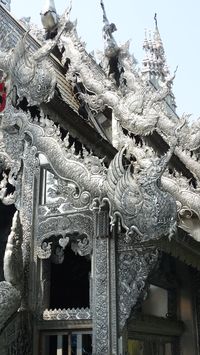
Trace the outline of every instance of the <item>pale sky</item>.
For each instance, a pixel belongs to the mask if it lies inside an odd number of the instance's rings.
[[[142,48],[145,28],[149,30],[154,28],[154,13],[157,12],[159,30],[163,41],[167,60],[171,72],[173,72],[178,64],[178,69],[174,83],[174,93],[176,98],[177,108],[177,112],[180,116],[183,112],[193,114],[192,118],[195,119],[200,116],[200,101],[199,97],[200,69],[200,28],[199,24],[200,8],[200,0],[140,0],[136,1],[132,0],[104,0],[105,5],[109,21],[116,24],[118,30],[114,35],[119,44],[131,39],[131,51],[134,55],[140,64],[144,55]],[[90,51],[103,48],[102,32],[102,14],[100,4],[100,0],[73,0],[73,6],[71,18],[73,20],[78,19],[78,33],[82,40],[87,43],[87,50]],[[40,24],[40,13],[44,0],[11,0],[11,12],[18,18],[25,16],[31,16],[32,22]],[[69,4],[69,0],[55,0],[56,7],[59,14],[62,14],[64,10]]]

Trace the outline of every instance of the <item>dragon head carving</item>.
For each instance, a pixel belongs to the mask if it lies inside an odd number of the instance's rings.
[[[120,215],[122,223],[126,230],[129,237],[136,232],[142,241],[156,239],[166,235],[171,236],[175,229],[177,216],[176,209],[176,202],[172,195],[165,191],[161,187],[161,177],[165,169],[172,154],[172,149],[167,154],[160,158],[151,156],[147,157],[147,153],[139,154],[142,150],[138,148],[133,149],[132,153],[136,161],[131,164],[126,169],[126,164],[123,164],[123,158],[127,148],[123,148],[115,157],[111,163],[108,170],[107,179],[105,183],[108,198],[111,203],[111,216]]]

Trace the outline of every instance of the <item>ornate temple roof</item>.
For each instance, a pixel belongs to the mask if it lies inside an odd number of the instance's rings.
[[[176,115],[172,91],[172,85],[175,74],[171,76],[167,67],[163,45],[155,16],[155,30],[152,38],[145,38],[144,46],[147,56],[143,63],[141,74],[136,68],[135,58],[129,53],[129,47],[128,43],[119,47],[114,37],[116,26],[108,20],[103,3],[101,2],[103,13],[103,30],[105,46],[99,66],[95,61],[86,51],[77,34],[75,25],[69,19],[69,10],[66,17],[61,18],[61,25],[58,29],[58,35],[53,39],[44,40],[41,36],[41,32],[33,28],[24,36],[25,50],[27,46],[30,56],[38,60],[39,54],[43,59],[40,63],[47,59],[47,54],[43,54],[44,48],[49,55],[48,60],[54,71],[56,86],[51,82],[51,95],[48,100],[39,102],[44,112],[55,122],[94,151],[99,156],[107,155],[107,161],[111,160],[117,151],[127,144],[131,146],[130,153],[138,159],[149,161],[156,156],[164,153],[176,143],[173,149],[169,172],[165,172],[162,181],[164,188],[176,198],[180,212],[187,207],[197,218],[200,198],[197,186],[200,178],[198,161],[199,145],[198,131],[196,134],[196,125],[192,130],[186,117],[180,118]],[[5,34],[6,40],[0,44],[8,52],[11,48],[15,48],[26,32],[26,28],[9,13],[5,8],[0,6],[0,28]],[[179,226],[191,233],[191,226],[185,226],[185,220]],[[180,220],[184,219],[186,215],[180,214]],[[148,72],[150,79],[143,75]],[[157,79],[152,81],[152,74]],[[190,142],[185,138],[191,136]],[[62,21],[67,21],[63,26]]]

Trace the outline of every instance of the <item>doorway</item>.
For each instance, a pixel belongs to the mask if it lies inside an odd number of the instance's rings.
[[[60,264],[51,263],[50,305],[50,309],[77,308],[84,308],[89,307],[90,301],[89,297],[90,293],[90,280],[91,262],[89,257],[85,257],[74,253],[68,245],[64,252],[64,261]]]

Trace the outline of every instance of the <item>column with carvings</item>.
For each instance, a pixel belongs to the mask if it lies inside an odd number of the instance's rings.
[[[118,354],[117,347],[117,328],[116,305],[115,269],[115,253],[114,238],[109,233],[109,219],[107,206],[100,207],[96,203],[93,209],[94,213],[94,230],[93,253],[93,265],[92,280],[93,284],[92,289],[92,305],[93,327],[93,355],[103,355]]]
[[[22,225],[23,233],[23,254],[24,276],[24,285],[22,294],[21,319],[20,330],[18,336],[18,351],[20,354],[23,353],[28,355],[32,353],[31,342],[32,344],[32,334],[33,330],[32,325],[32,311],[30,295],[32,290],[31,285],[32,276],[33,270],[32,253],[33,229],[34,201],[34,183],[36,172],[38,169],[38,160],[36,156],[36,148],[32,146],[27,142],[24,142],[23,162],[22,185],[21,190],[20,213]]]

